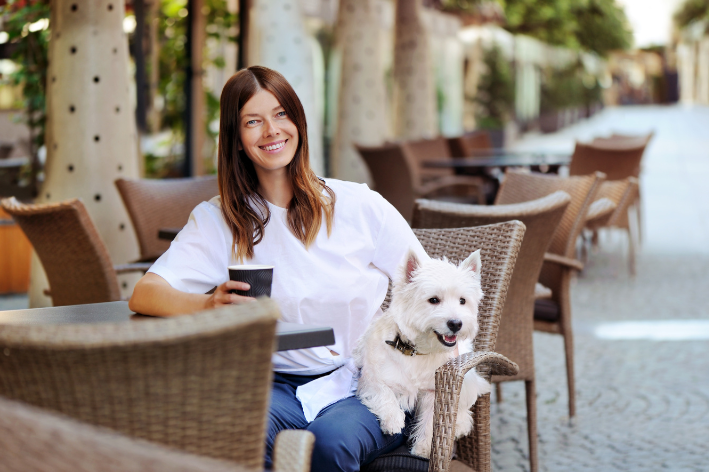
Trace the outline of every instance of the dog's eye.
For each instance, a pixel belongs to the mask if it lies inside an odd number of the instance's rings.
[[[460,304],[463,305],[467,302],[466,301],[464,298],[460,298]]]
[[[441,301],[436,297],[433,297],[428,300],[430,304],[437,304]]]

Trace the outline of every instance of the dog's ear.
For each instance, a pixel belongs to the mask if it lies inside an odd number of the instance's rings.
[[[410,249],[407,255],[406,260],[404,267],[404,279],[405,283],[410,283],[413,277],[413,273],[419,268],[420,262],[415,252]]]
[[[464,261],[460,263],[459,268],[465,271],[471,271],[475,277],[480,278],[481,261],[480,254],[480,250],[478,249],[467,257]]]

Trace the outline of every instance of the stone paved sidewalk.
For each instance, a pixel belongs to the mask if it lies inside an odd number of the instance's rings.
[[[541,471],[709,471],[709,339],[664,341],[601,339],[594,334],[601,324],[628,321],[709,320],[709,172],[709,137],[705,131],[709,120],[708,108],[657,107],[610,109],[595,118],[556,135],[532,137],[520,143],[520,147],[571,150],[574,138],[585,139],[612,131],[643,132],[654,128],[656,134],[646,156],[641,180],[645,221],[643,245],[638,256],[637,277],[630,278],[626,264],[627,244],[622,234],[603,234],[599,251],[590,255],[588,263],[572,288],[576,362],[577,418],[569,422],[562,338],[541,332],[534,335],[538,398],[539,462]],[[498,471],[529,471],[524,388],[522,382],[503,384],[503,403],[492,403],[493,470]]]

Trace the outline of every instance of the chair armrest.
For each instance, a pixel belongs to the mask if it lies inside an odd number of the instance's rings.
[[[547,252],[544,257],[544,262],[550,262],[565,266],[566,267],[580,271],[583,270],[583,263],[575,259],[570,258]]]
[[[586,225],[601,225],[606,222],[604,220],[608,219],[617,207],[616,203],[607,198],[601,198],[601,199],[594,201],[589,207],[586,217]]]
[[[483,185],[483,181],[481,178],[472,176],[462,176],[453,175],[449,176],[444,176],[424,184],[418,187],[417,192],[420,197],[425,197],[438,191],[450,187],[456,187],[465,186],[472,187],[477,189]]]
[[[140,262],[136,263],[130,263],[126,264],[114,265],[114,269],[117,274],[142,271],[144,274],[152,266],[152,262]]]
[[[433,428],[433,440],[429,467],[429,471],[445,471],[449,470],[455,436],[454,432],[456,423],[459,398],[465,374],[470,370],[476,367],[481,366],[485,368],[481,375],[489,379],[491,375],[516,375],[519,371],[518,365],[499,353],[486,351],[468,353],[451,360],[444,365],[437,369],[435,376],[435,398]]]
[[[300,430],[283,430],[276,437],[274,447],[274,472],[309,472],[311,467],[311,459],[315,438],[314,434],[308,431]]]

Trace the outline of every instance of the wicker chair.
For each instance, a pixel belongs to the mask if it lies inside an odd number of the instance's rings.
[[[139,244],[141,261],[154,261],[168,249],[170,242],[158,238],[158,232],[160,228],[181,228],[187,223],[190,213],[200,202],[207,201],[219,194],[218,181],[215,175],[210,177],[171,179],[119,179],[114,181],[133,224]]]
[[[597,195],[599,199],[593,203],[589,212],[586,223],[586,229],[592,233],[591,240],[592,244],[597,245],[598,241],[598,230],[605,228],[617,228],[623,230],[628,236],[628,264],[631,275],[636,275],[635,260],[635,242],[636,236],[629,214],[634,207],[637,212],[636,202],[639,188],[638,180],[632,177],[619,181],[605,181],[601,186]],[[604,200],[612,204],[611,211],[599,211],[599,207],[603,204]]]
[[[496,205],[520,203],[540,198],[557,191],[564,191],[570,195],[571,200],[554,234],[544,259],[539,281],[542,285],[551,289],[551,297],[547,299],[538,299],[535,304],[534,320],[534,329],[551,333],[561,334],[564,339],[569,401],[569,417],[575,416],[575,392],[572,325],[571,320],[570,285],[574,272],[583,269],[583,264],[575,258],[577,240],[584,226],[589,206],[595,200],[595,196],[604,178],[603,174],[598,172],[589,175],[565,178],[543,174],[525,173],[520,171],[508,170],[495,202]]]
[[[608,138],[595,138],[591,144],[577,143],[569,168],[569,174],[573,176],[578,175],[586,175],[597,171],[606,174],[606,179],[610,181],[623,180],[629,177],[639,178],[642,158],[645,150],[653,134],[643,136],[630,136],[614,135]],[[640,241],[642,236],[641,192],[638,187],[636,198],[632,203],[636,214],[638,240]]]
[[[6,472],[120,472],[130,471],[153,472],[246,472],[253,469],[246,469],[236,464],[173,450],[157,444],[129,437],[108,429],[101,428],[19,402],[0,398],[0,469]]]
[[[461,136],[452,137],[447,139],[451,155],[455,158],[464,158],[473,156],[476,150],[483,150],[492,149],[493,145],[489,133],[483,130],[467,133]]]
[[[532,472],[538,471],[537,444],[536,401],[533,339],[535,290],[547,248],[556,229],[571,199],[565,192],[560,191],[539,199],[523,203],[505,205],[483,206],[417,200],[413,220],[413,228],[454,228],[478,226],[512,220],[518,220],[525,224],[526,230],[511,280],[501,319],[495,350],[519,365],[519,373],[514,376],[493,376],[493,382],[524,380],[526,391],[529,449],[529,457]]]
[[[84,422],[113,429],[127,435],[154,442],[192,453],[230,461],[251,468],[263,468],[267,413],[272,375],[271,364],[278,308],[272,300],[262,300],[251,304],[225,308],[171,319],[150,319],[120,324],[46,325],[0,325],[0,391],[0,395],[62,413]],[[287,455],[280,461],[293,462],[293,455]]]
[[[516,220],[504,223],[473,228],[451,229],[414,229],[415,233],[430,256],[438,258],[444,256],[457,263],[476,249],[481,249],[482,265],[482,287],[485,295],[479,307],[479,332],[475,340],[475,352],[461,356],[440,367],[436,373],[436,401],[434,413],[434,435],[430,461],[410,454],[405,446],[382,456],[360,469],[364,472],[434,471],[439,472],[450,470],[458,399],[464,375],[472,368],[477,368],[479,373],[489,380],[492,375],[516,375],[518,367],[501,355],[494,352],[499,324],[511,276],[524,233],[524,225]],[[491,471],[490,412],[489,394],[479,398],[473,408],[473,413],[475,424],[473,432],[457,441],[457,459],[478,472]],[[386,301],[382,308],[389,308]]]
[[[367,165],[374,182],[374,189],[386,199],[410,222],[413,210],[414,200],[419,197],[434,198],[444,198],[452,196],[465,199],[470,198],[470,201],[484,201],[484,194],[480,179],[473,177],[451,175],[444,175],[437,178],[430,178],[425,182],[421,175],[421,169],[416,158],[411,152],[409,146],[393,143],[389,143],[381,146],[373,147],[355,146]]]
[[[50,286],[50,293],[54,306],[59,306],[116,301],[121,300],[120,289],[116,274],[135,271],[146,271],[151,264],[135,264],[113,265],[107,250],[86,209],[80,200],[75,199],[59,203],[41,204],[22,204],[14,198],[0,200],[0,206],[9,214],[21,228],[33,246],[45,270]]]

